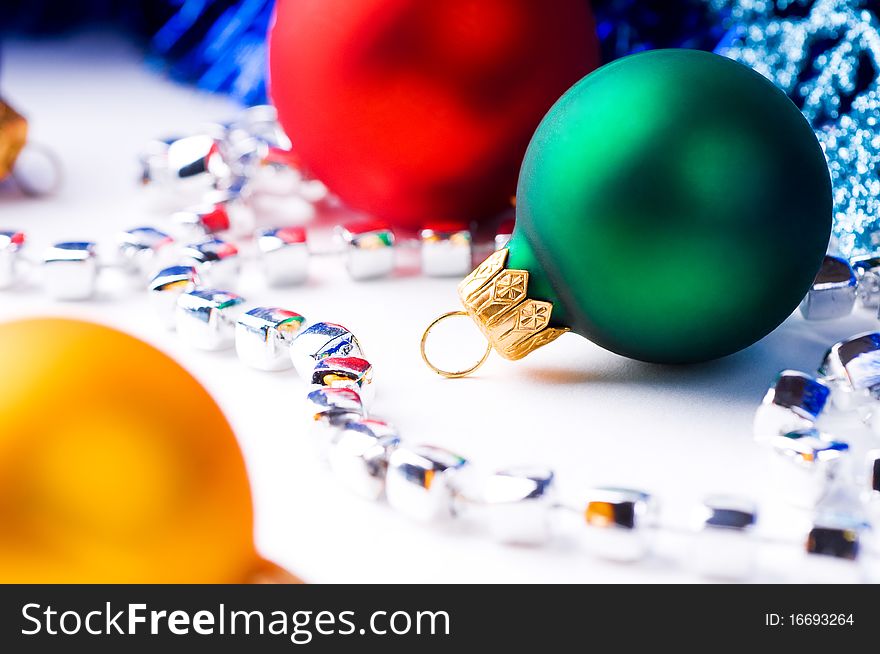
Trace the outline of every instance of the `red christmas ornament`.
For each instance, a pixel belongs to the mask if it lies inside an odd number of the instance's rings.
[[[541,118],[562,93],[599,64],[594,21],[587,0],[556,0],[550,4],[527,0],[279,0],[270,34],[270,94],[301,163],[351,206],[389,221],[393,226],[414,229],[434,219],[486,220],[510,205],[524,151]]]

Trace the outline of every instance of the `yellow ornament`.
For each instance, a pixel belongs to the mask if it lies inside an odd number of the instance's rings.
[[[0,98],[0,180],[10,174],[17,158],[24,146],[27,138],[27,124],[26,119]]]
[[[250,489],[242,456],[228,421],[205,389],[175,361],[147,344],[111,328],[67,319],[32,319],[0,325],[0,359],[3,363],[0,393],[0,583],[229,583],[294,579],[257,555],[253,542],[253,513]]]

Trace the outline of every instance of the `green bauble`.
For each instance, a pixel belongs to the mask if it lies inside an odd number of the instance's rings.
[[[690,50],[664,50],[637,54],[607,65],[577,83],[551,109],[535,133],[523,162],[517,194],[517,222],[507,267],[530,271],[529,297],[554,302],[553,321],[614,352],[640,360],[663,363],[698,362],[731,354],[759,340],[786,319],[805,295],[821,263],[830,237],[832,205],[830,178],[823,152],[807,121],[781,90],[749,68],[717,55]]]

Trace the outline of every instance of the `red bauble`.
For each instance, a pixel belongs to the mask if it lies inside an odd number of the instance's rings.
[[[564,91],[598,65],[598,49],[593,18],[587,0],[555,0],[551,4],[530,0],[279,0],[270,37],[270,93],[301,162],[351,206],[387,220],[395,227],[416,228],[435,219],[476,220],[490,218],[510,204],[525,147],[544,114]]]

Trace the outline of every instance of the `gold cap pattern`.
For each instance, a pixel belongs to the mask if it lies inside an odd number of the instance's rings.
[[[459,296],[465,308],[496,352],[507,360],[520,360],[536,349],[554,340],[569,330],[549,327],[553,306],[550,302],[534,300],[527,297],[529,276],[528,270],[505,269],[509,251],[505,248],[495,252],[460,283],[458,289]]]

